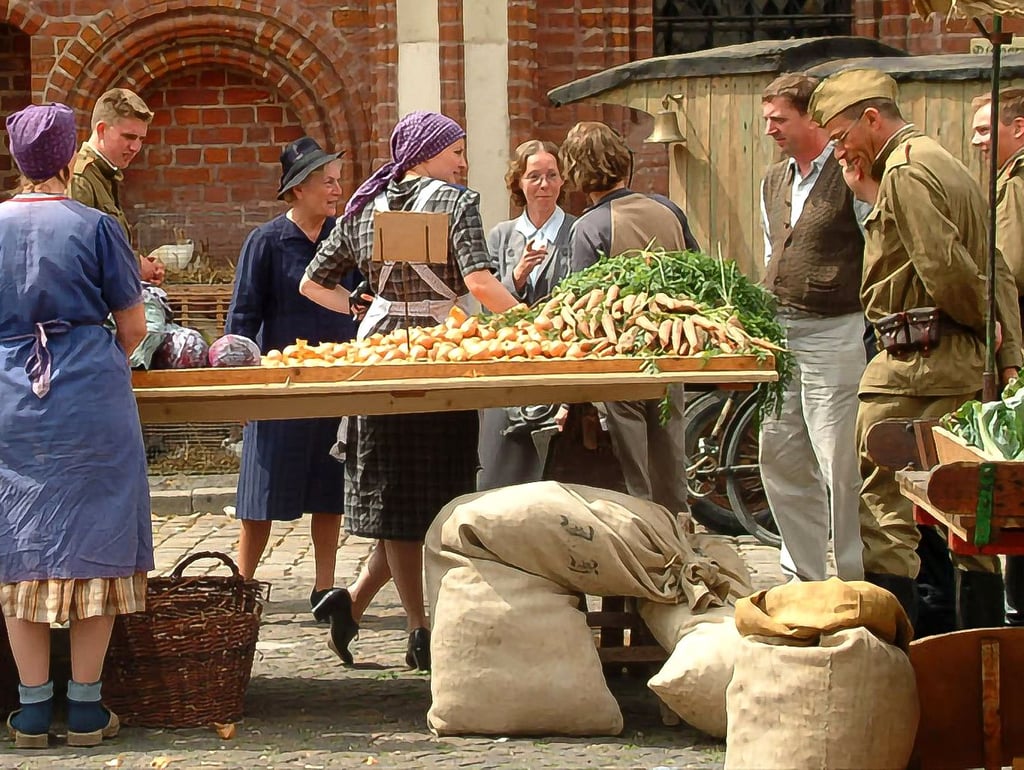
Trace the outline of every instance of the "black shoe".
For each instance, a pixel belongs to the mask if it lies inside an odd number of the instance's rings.
[[[330,621],[330,638],[328,644],[329,648],[347,665],[353,665],[354,659],[347,646],[358,636],[359,627],[352,614],[352,602],[351,597],[347,589],[332,589],[328,595],[322,598],[314,609],[314,617],[319,621]]]
[[[430,671],[430,633],[428,629],[422,627],[413,630],[409,635],[407,652],[405,660],[409,668],[425,671]]]
[[[312,613],[317,622],[326,624],[330,618],[324,613],[318,611],[321,604],[331,593],[337,589],[333,588],[318,590],[314,588],[311,591],[309,599]]]
[[[1004,593],[1003,576],[999,573],[989,573],[958,570],[956,572],[956,616],[958,629],[986,628],[1001,627],[1005,624],[1004,605]]]

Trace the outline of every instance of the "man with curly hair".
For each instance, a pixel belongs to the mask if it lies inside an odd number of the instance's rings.
[[[684,212],[665,196],[636,193],[628,187],[633,171],[632,152],[621,135],[603,122],[581,122],[570,130],[560,150],[564,178],[569,186],[586,194],[591,204],[573,226],[571,271],[576,272],[593,264],[603,255],[614,256],[630,250],[651,248],[669,251],[699,250],[699,245],[690,230]],[[661,425],[657,400],[603,403],[603,407],[613,447],[619,461],[629,495],[660,503],[674,513],[688,510],[685,475],[684,428],[682,415],[683,395],[681,385],[670,389],[670,416],[667,424]]]

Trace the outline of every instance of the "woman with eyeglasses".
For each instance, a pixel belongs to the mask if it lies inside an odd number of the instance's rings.
[[[499,278],[516,298],[529,305],[550,294],[555,285],[569,273],[570,231],[575,218],[560,207],[563,184],[557,144],[538,140],[528,140],[517,147],[509,164],[505,179],[513,201],[524,209],[519,217],[497,224],[487,236],[487,246]],[[541,459],[532,439],[532,432],[553,416],[554,410],[541,407],[512,407],[484,410],[481,420],[479,450],[482,469],[478,478],[478,489],[482,490],[539,480],[543,469]]]

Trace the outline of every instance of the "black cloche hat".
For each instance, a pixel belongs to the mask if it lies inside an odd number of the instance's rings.
[[[285,192],[300,184],[314,171],[342,156],[345,152],[329,153],[325,152],[313,138],[305,136],[286,146],[280,157],[282,172],[280,187],[276,198],[282,199]]]

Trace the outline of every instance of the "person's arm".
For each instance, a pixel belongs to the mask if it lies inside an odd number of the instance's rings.
[[[147,328],[144,308],[144,304],[140,302],[130,307],[112,313],[116,328],[115,338],[124,351],[128,359],[147,334]]]
[[[238,259],[233,293],[225,324],[225,333],[241,335],[255,340],[263,324],[267,300],[272,286],[270,243],[265,233],[258,228],[251,232],[244,243]]]
[[[941,309],[955,321],[974,330],[981,336],[985,334],[986,281],[975,258],[964,248],[958,228],[940,209],[939,202],[942,192],[931,185],[923,173],[910,165],[891,169],[883,183],[892,187],[885,199],[893,201],[890,213],[898,236],[927,292]]]
[[[574,222],[570,238],[571,247],[570,268],[570,274],[578,272],[596,263],[602,255],[606,255],[610,249],[610,207],[602,206],[585,214]],[[602,221],[607,221],[607,227],[602,228]],[[604,237],[606,233],[608,240]]]
[[[1003,188],[996,207],[997,221],[997,244],[1015,281],[1018,294],[1024,295],[1024,177],[1016,176],[1009,178]]]
[[[1022,364],[1021,321],[1017,287],[1008,265],[1000,253],[996,253],[995,283],[996,317],[1001,327],[1002,342],[997,351],[997,364],[1005,379],[1007,370],[1018,370]]]
[[[299,292],[312,301],[336,312],[348,314],[352,311],[349,302],[350,293],[340,282],[349,272],[357,267],[345,230],[346,220],[339,219],[327,238],[320,243],[299,285]]]
[[[482,269],[464,275],[463,278],[467,288],[474,297],[488,310],[493,313],[503,312],[518,304],[519,300],[509,292],[507,288],[487,269]]]

